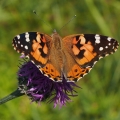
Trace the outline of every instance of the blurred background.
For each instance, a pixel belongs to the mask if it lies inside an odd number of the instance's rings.
[[[73,20],[70,23],[60,30],[59,34],[63,37],[67,35],[78,33],[96,33],[112,37],[119,41],[120,41],[120,0],[57,0],[20,0],[22,1],[14,0],[0,0],[0,98],[1,98],[9,94],[17,88],[17,74],[19,59],[20,54],[13,50],[11,43],[14,36],[21,33],[28,31],[37,31],[49,34],[50,35],[52,34],[54,27],[57,31],[66,23],[76,14],[78,16]],[[73,97],[71,102],[64,107],[60,109],[58,107],[54,109],[53,104],[43,103],[42,102],[40,106],[35,103],[31,103],[27,96],[20,97],[0,106],[0,120],[57,120],[116,120],[120,120],[120,62],[119,58],[120,52],[120,48],[116,53],[105,58],[99,61],[94,67],[89,74],[80,80],[77,84],[83,88],[75,90],[79,93],[77,97]],[[37,15],[33,14],[32,10],[36,10]],[[45,21],[46,23],[42,22]]]

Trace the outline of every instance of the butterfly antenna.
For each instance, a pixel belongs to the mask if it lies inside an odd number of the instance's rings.
[[[77,16],[75,14],[70,20],[59,29],[59,31],[63,28],[69,23]]]
[[[46,26],[49,26],[53,31],[53,29],[47,22],[42,19],[39,19],[44,23],[48,25]],[[34,9],[33,12],[35,15],[38,15]]]

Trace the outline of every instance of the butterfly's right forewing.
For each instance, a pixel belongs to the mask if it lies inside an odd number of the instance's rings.
[[[68,47],[67,45],[66,48],[69,52],[74,58],[79,65],[85,67],[94,65],[99,59],[104,57],[108,55],[113,53],[114,52],[118,49],[119,43],[114,39],[110,37],[100,35],[96,34],[75,34],[77,35],[73,35],[66,37],[63,39],[65,45],[66,44],[70,42],[71,43]]]

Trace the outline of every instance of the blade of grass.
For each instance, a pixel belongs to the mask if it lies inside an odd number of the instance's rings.
[[[87,6],[91,14],[96,22],[98,26],[104,35],[105,34],[113,36],[112,35],[112,34],[109,28],[109,27],[104,19],[98,10],[93,1],[94,0],[85,0]]]

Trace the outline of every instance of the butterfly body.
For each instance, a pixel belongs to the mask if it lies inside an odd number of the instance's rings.
[[[52,36],[47,35],[47,34],[36,32],[27,32],[16,36],[13,40],[13,45],[16,51],[20,52],[22,54],[29,57],[30,59],[38,68],[44,75],[57,82],[62,81],[63,75],[67,81],[71,82],[77,81],[89,72],[97,61],[101,58],[113,53],[117,50],[119,43],[115,40],[114,39],[109,37],[96,34],[75,34],[67,36],[63,38],[61,38],[59,34],[55,31],[54,31],[52,35]]]

